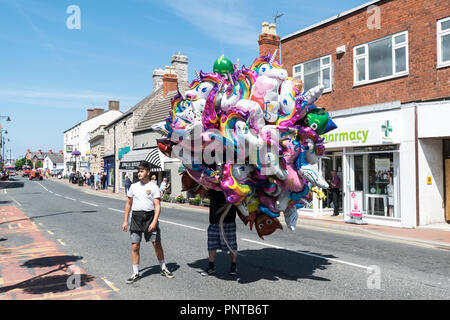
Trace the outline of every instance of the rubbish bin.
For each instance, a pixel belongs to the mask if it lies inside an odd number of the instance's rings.
[[[80,177],[78,179],[78,184],[79,186],[83,186],[83,179],[84,178]]]

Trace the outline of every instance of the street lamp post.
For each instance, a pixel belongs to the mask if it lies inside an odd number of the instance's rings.
[[[5,152],[5,135],[9,133],[7,132],[9,131],[1,129],[0,131],[2,140],[1,142],[2,152],[2,161],[4,162],[5,158],[4,160]],[[9,142],[9,139],[8,140]]]

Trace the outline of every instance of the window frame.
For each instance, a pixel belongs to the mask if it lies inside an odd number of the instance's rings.
[[[409,43],[408,30],[406,30],[401,32],[389,35],[385,37],[379,38],[369,42],[353,47],[353,79],[354,87],[396,78],[404,76],[409,74]],[[375,79],[369,80],[369,50],[368,48],[370,44],[383,40],[387,39],[391,37],[392,51],[392,75],[387,76]],[[396,50],[401,48],[405,48],[406,64],[406,71],[396,72]],[[361,59],[365,59],[365,80],[358,81],[357,76],[357,61]],[[405,35],[405,41],[395,45],[395,38],[402,35]],[[364,53],[357,55],[356,51],[361,48],[364,48]]]
[[[330,54],[331,55],[327,55],[316,58],[293,65],[292,70],[293,78],[299,78],[299,76],[303,83],[303,85],[305,85],[304,78],[304,64],[318,60],[320,60],[320,80],[322,85],[323,83],[323,75],[324,69],[330,69],[330,88],[325,88],[323,92],[323,93],[327,93],[332,92],[333,88],[333,68],[332,55]],[[329,63],[327,64],[323,64],[323,60],[328,58],[329,59]],[[300,72],[296,72],[295,69],[298,67],[302,68]]]
[[[443,31],[441,29],[441,23],[448,21],[450,21],[450,15],[449,17],[443,18],[437,21],[437,27],[436,31],[437,37],[437,68],[441,68],[450,66],[450,60],[449,60],[445,62],[442,61],[443,57],[442,56],[441,38],[446,35],[450,35],[450,29]]]

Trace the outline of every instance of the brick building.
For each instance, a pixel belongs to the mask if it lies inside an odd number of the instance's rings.
[[[169,92],[176,91],[177,83],[181,87],[187,87],[188,71],[188,58],[179,52],[171,56],[171,65],[163,69],[155,69],[153,72],[153,88],[152,92],[118,118],[105,126],[104,147],[104,171],[107,176],[108,185],[116,192],[124,189],[125,176],[128,174],[133,181],[137,179],[135,166],[128,166],[124,167],[123,163],[131,162],[126,159],[131,159],[135,162],[144,161],[147,157],[149,150],[146,155],[144,150],[136,153],[133,133],[147,112],[152,108],[152,112],[157,114],[162,111],[153,107],[155,102],[163,100]],[[143,147],[140,143],[140,148],[148,148],[149,144],[153,144],[153,141],[145,141]],[[168,110],[164,110],[164,114],[168,114]]]
[[[90,134],[90,138],[89,142],[90,146],[90,167],[89,172],[96,173],[103,173],[104,167],[104,162],[103,158],[104,154],[104,129],[105,125],[101,125],[93,130]]]
[[[69,129],[64,131],[64,174],[68,175],[76,166],[76,170],[82,172],[90,172],[90,166],[91,155],[90,146],[90,135],[92,131],[100,126],[109,123],[123,114],[119,109],[120,101],[109,101],[107,110],[99,108],[91,109],[87,109],[87,119],[75,125]],[[72,152],[76,150],[82,154],[76,157],[72,156]]]
[[[324,137],[327,142],[327,154],[319,164],[319,168],[327,178],[334,168],[342,180],[342,208],[344,219],[348,220],[355,204],[355,199],[360,199],[364,219],[371,223],[396,226],[413,227],[450,221],[450,127],[447,121],[450,116],[450,9],[448,1],[384,0],[372,1],[281,38],[281,61],[291,77],[303,79],[304,91],[321,84],[326,88],[317,105],[328,110],[339,128]],[[311,214],[327,214],[328,201],[316,201]]]

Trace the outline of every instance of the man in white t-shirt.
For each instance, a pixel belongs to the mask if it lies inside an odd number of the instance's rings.
[[[160,274],[169,278],[175,277],[166,267],[164,259],[164,254],[162,246],[158,219],[160,212],[160,192],[158,186],[150,181],[150,167],[147,162],[143,162],[138,167],[138,176],[139,182],[132,184],[127,194],[128,198],[125,208],[125,212],[123,226],[123,231],[127,232],[129,214],[132,209],[130,229],[130,233],[132,245],[132,253],[133,275],[127,281],[128,285],[137,281],[142,277],[139,274],[140,246],[143,233],[146,241],[152,241],[155,250],[156,256],[159,261],[161,269]]]

